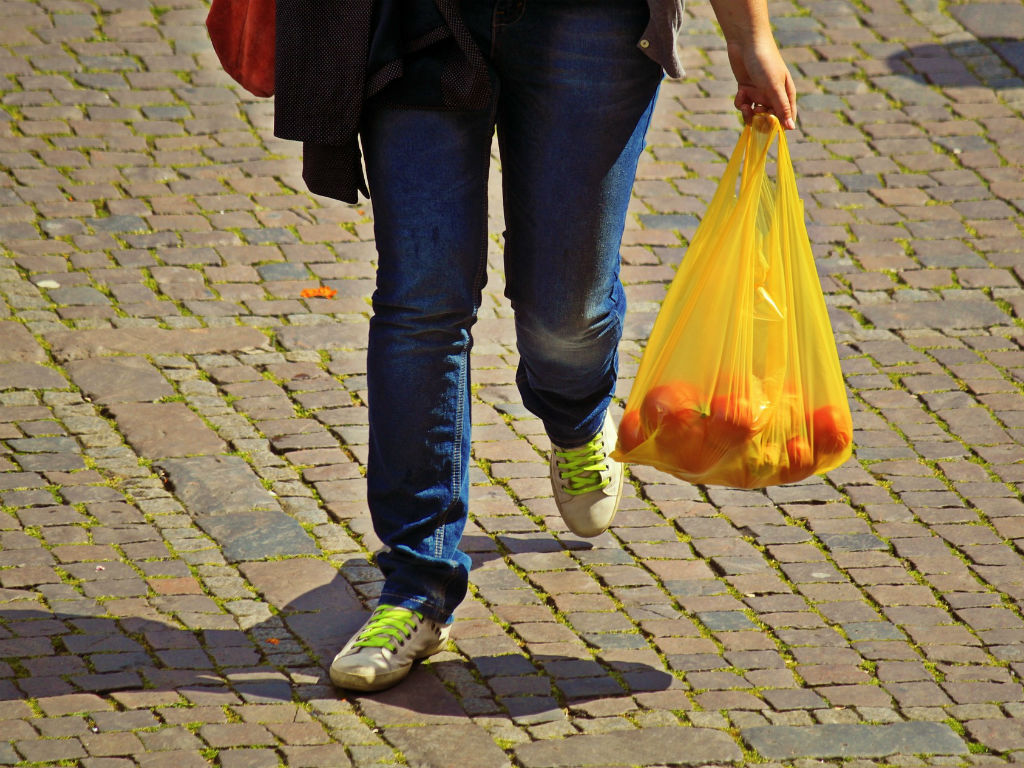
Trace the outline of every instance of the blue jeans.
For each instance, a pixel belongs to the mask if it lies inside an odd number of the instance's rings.
[[[471,561],[458,547],[467,517],[470,456],[470,335],[486,278],[488,166],[494,128],[498,130],[506,224],[505,257],[506,292],[514,311],[520,361],[516,379],[525,406],[541,419],[551,439],[564,447],[584,444],[599,431],[615,385],[625,298],[619,275],[619,251],[631,190],[662,72],[636,45],[649,18],[646,0],[465,0],[462,12],[493,72],[494,98],[489,111],[455,112],[372,107],[365,118],[362,135],[379,258],[368,351],[369,458],[368,501],[376,533],[387,547],[377,558],[386,579],[380,602],[419,610],[438,621],[447,621],[465,595]]]

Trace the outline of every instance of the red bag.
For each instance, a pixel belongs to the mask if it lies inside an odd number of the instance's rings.
[[[266,97],[274,95],[274,57],[276,0],[213,0],[206,22],[211,41],[225,71],[248,91],[258,96]]]

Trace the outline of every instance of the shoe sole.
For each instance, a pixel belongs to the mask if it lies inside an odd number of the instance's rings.
[[[330,673],[330,678],[333,684],[339,688],[364,692],[371,692],[380,691],[391,687],[405,678],[411,670],[412,662],[408,666],[392,670],[373,677],[368,677],[351,673],[337,672],[332,669]]]
[[[402,681],[411,671],[414,664],[418,661],[438,653],[446,647],[448,639],[443,639],[438,645],[423,652],[407,665],[370,677],[331,668],[329,674],[332,683],[339,688],[364,692],[374,692],[384,690],[393,686]]]

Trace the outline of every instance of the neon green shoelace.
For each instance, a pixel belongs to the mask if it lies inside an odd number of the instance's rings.
[[[394,652],[407,639],[412,636],[418,622],[423,621],[423,615],[405,608],[385,605],[377,606],[370,621],[352,647],[382,647]]]
[[[599,433],[588,443],[578,448],[564,450],[555,449],[556,462],[561,480],[565,483],[564,490],[571,495],[580,495],[602,489],[608,485],[609,479],[601,474],[607,470],[607,457],[604,451],[603,434]]]

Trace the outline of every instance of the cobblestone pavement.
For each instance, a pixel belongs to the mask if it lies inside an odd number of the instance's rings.
[[[374,259],[370,205],[344,206],[305,193],[295,146],[271,137],[272,104],[241,93],[218,68],[205,35],[203,0],[0,0],[0,715],[0,765],[164,768],[383,765],[547,768],[556,766],[719,765],[969,766],[1024,762],[1024,348],[1024,122],[1024,6],[1019,1],[961,4],[919,0],[799,0],[771,3],[779,35],[801,91],[801,129],[790,141],[855,411],[856,457],[825,477],[759,492],[693,487],[643,467],[632,468],[622,511],[608,534],[586,542],[566,533],[550,498],[541,425],[520,406],[513,382],[516,357],[496,234],[475,356],[473,514],[465,542],[477,566],[448,651],[419,667],[402,687],[375,696],[342,697],[327,684],[324,664],[365,615],[380,586],[362,480],[367,435],[363,363]],[[622,352],[625,395],[646,333],[738,134],[728,65],[707,2],[692,2],[685,51],[687,79],[666,84],[640,175],[623,253],[632,309]],[[301,299],[303,288],[334,287],[335,298]]]

